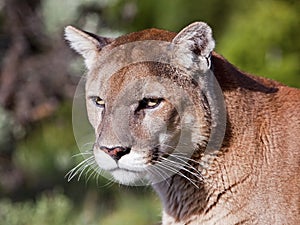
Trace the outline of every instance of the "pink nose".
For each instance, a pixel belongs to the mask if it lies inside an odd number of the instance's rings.
[[[109,155],[116,161],[117,161],[123,156],[129,153],[130,153],[131,148],[130,150],[130,148],[126,148],[119,146],[111,148],[105,147],[106,146],[101,146],[100,149]]]

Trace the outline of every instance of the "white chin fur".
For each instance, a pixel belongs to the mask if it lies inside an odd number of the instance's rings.
[[[111,172],[111,173],[115,180],[122,184],[127,185],[132,184],[139,181],[142,177],[141,173],[135,172],[127,171],[120,169],[118,169]]]

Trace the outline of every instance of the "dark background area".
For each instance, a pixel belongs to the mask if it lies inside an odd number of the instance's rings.
[[[63,28],[70,24],[83,29],[106,36],[113,37],[126,33],[152,27],[178,31],[193,21],[205,21],[213,28],[216,45],[216,51],[243,70],[274,79],[294,87],[300,87],[300,15],[300,2],[291,0],[253,0],[249,1],[229,0],[175,0],[171,1],[165,0],[140,1],[136,0],[88,0],[84,1],[74,0],[0,0],[0,224],[7,225],[28,224],[32,225],[103,224],[107,225],[130,224],[154,224],[160,221],[160,202],[149,187],[124,187],[113,183],[87,169],[78,182],[78,175],[68,183],[65,174],[83,160],[82,155],[74,156],[80,152],[73,137],[72,122],[72,101],[77,83],[85,71],[82,59],[71,51],[63,39]]]

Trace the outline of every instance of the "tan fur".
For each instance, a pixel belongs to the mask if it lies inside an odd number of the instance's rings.
[[[189,162],[202,174],[203,180],[196,181],[196,186],[179,174],[175,174],[160,182],[152,185],[161,198],[164,210],[163,215],[163,225],[183,224],[187,225],[220,224],[232,225],[237,224],[287,224],[296,225],[300,223],[300,90],[286,86],[277,82],[245,73],[240,71],[215,52],[211,55],[212,70],[222,90],[226,106],[227,118],[226,131],[222,147],[207,169],[192,160],[201,162],[210,124],[209,113],[201,96],[197,84],[193,84],[193,79],[174,75],[185,73],[181,71],[175,71],[170,67],[162,63],[144,62],[128,65],[117,72],[107,81],[103,81],[100,75],[102,66],[97,63],[103,54],[108,53],[113,49],[130,42],[149,40],[158,40],[171,42],[176,37],[175,33],[155,29],[151,29],[125,35],[115,40],[97,52],[97,56],[93,56],[94,65],[90,69],[87,79],[87,95],[90,90],[98,90],[94,95],[104,96],[107,106],[106,110],[94,109],[91,103],[87,103],[91,123],[95,129],[97,137],[95,150],[95,157],[109,159],[106,155],[101,153],[97,145],[116,146],[133,146],[130,153],[119,160],[127,159],[131,155],[137,157],[139,162],[150,163],[154,156],[150,152],[160,131],[164,130],[170,137],[167,142],[175,146],[180,132],[178,125],[180,117],[173,105],[166,101],[155,111],[148,112],[142,111],[134,117],[128,112],[129,127],[122,127],[118,128],[124,133],[131,133],[120,141],[114,132],[113,121],[119,119],[120,115],[112,116],[115,104],[120,102],[117,98],[123,90],[128,96],[132,96],[140,90],[151,92],[156,89],[146,82],[148,77],[165,77],[171,81],[164,95],[175,93],[171,86],[173,81],[180,86],[192,99],[197,117],[194,122],[200,135],[198,150],[196,146],[189,146],[196,149]],[[127,176],[129,180],[145,176],[145,171],[138,173],[119,171],[122,175]],[[135,80],[144,80],[145,84],[139,87]],[[190,178],[195,178],[184,170],[180,172]],[[126,87],[133,82],[136,88]],[[133,144],[132,138],[139,140],[137,144]],[[186,112],[189,116],[192,111],[188,108]],[[142,154],[146,161],[138,159]],[[104,169],[110,170],[109,164]],[[75,42],[74,48],[79,52]],[[122,119],[126,120],[127,114]]]

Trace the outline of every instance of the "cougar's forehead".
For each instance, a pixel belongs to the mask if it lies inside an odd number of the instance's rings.
[[[142,83],[146,83],[146,77],[151,77],[149,76],[156,77],[158,73],[153,73],[153,71],[151,71],[151,67],[149,64],[145,63],[136,63],[138,64],[129,65],[123,68],[119,71],[111,76],[109,80],[108,80],[106,84],[102,85],[105,86],[102,90],[106,91],[105,95],[111,97],[109,98],[113,99],[117,96],[123,91],[127,89],[131,89],[132,92],[139,90],[140,90],[146,86],[141,85]]]
[[[93,94],[108,98],[111,101],[115,99],[120,93],[127,89],[127,94],[129,94],[128,89],[130,89],[132,95],[136,94],[137,95],[145,94],[151,92],[154,96],[162,94],[162,89],[168,89],[169,85],[164,85],[164,88],[159,88],[156,84],[162,83],[162,79],[169,80],[173,82],[174,77],[173,77],[176,72],[171,66],[166,64],[155,62],[141,62],[128,65],[113,74],[103,76],[100,69],[94,72],[88,76],[87,81],[87,92],[99,92]],[[136,97],[134,96],[128,96],[131,97]]]
[[[172,40],[176,35],[176,33],[164,30],[157,29],[155,28],[150,28],[152,29],[148,29],[140,31],[127,34],[119,37],[112,43],[112,47],[120,46],[121,45],[131,42],[144,41],[153,40],[162,41],[166,41],[171,42]]]

